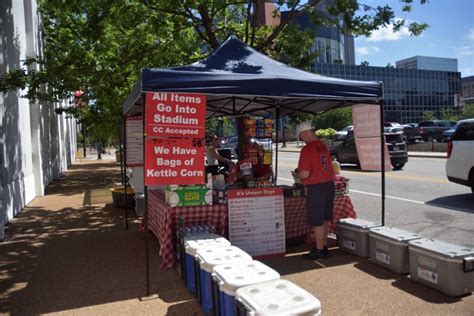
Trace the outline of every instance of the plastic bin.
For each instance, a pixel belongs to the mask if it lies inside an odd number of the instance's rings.
[[[228,316],[232,316],[236,315],[236,311],[235,292],[241,287],[267,281],[278,280],[280,277],[279,273],[266,265],[258,261],[252,261],[245,263],[239,262],[215,266],[212,275],[213,281],[214,307],[215,315]]]
[[[369,229],[375,227],[381,226],[380,224],[360,219],[347,218],[345,219],[340,219],[337,225],[338,239],[338,244],[339,248],[345,251],[356,255],[363,258],[367,258],[370,256],[369,245]]]
[[[199,249],[215,248],[228,246],[232,245],[228,240],[221,236],[216,234],[210,233],[202,233],[200,234],[194,234],[184,237],[184,247],[185,253],[183,265],[184,265],[183,273],[186,285],[190,292],[196,295],[197,293],[196,285],[197,283],[197,276],[195,270],[196,263],[195,258],[196,254]]]
[[[422,238],[423,239],[414,240],[409,242],[410,268],[410,275],[412,280],[422,283],[440,291],[450,296],[456,296],[471,293],[474,287],[474,271],[473,267],[474,261],[474,249],[459,246],[435,240]]]
[[[142,193],[136,193],[134,194],[135,206],[135,212],[137,216],[143,216],[145,212],[145,195]]]
[[[398,274],[404,274],[409,272],[409,262],[408,243],[410,240],[421,239],[419,235],[409,232],[394,228],[384,226],[386,227],[377,227],[369,229],[370,255],[371,261],[389,269]]]
[[[211,275],[215,266],[223,264],[228,264],[238,262],[247,262],[252,260],[251,256],[239,248],[232,246],[228,246],[226,247],[199,249],[196,255],[196,259],[199,265],[199,281],[198,286],[199,300],[206,315],[211,315],[214,305],[212,293],[212,284]]]
[[[305,290],[287,280],[281,279],[252,285],[239,288],[236,292],[236,296],[238,315],[306,315],[321,315],[321,304],[319,300]]]

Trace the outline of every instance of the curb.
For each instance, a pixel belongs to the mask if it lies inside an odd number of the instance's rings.
[[[447,159],[447,156],[433,155],[414,154],[412,154],[408,153],[409,158],[410,157],[423,158],[432,158],[443,159]]]

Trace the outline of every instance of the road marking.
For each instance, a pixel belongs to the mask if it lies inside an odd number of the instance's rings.
[[[386,177],[389,178],[400,179],[411,180],[426,181],[442,183],[448,183],[450,182],[446,179],[440,179],[424,177],[410,176],[405,176],[395,175],[390,173],[386,173]],[[355,171],[351,171],[343,170],[342,173],[350,173],[360,175],[381,177],[381,173],[380,172],[370,173],[359,172]]]
[[[410,176],[406,176],[396,175],[390,172],[385,172],[386,178],[400,179],[403,180],[407,180],[426,181],[438,183],[448,183],[450,182],[446,179],[441,179],[426,177]],[[379,172],[373,172],[355,171],[351,171],[342,169],[342,174],[348,173],[350,174],[354,174],[364,176],[381,177],[381,173]],[[280,162],[278,164],[279,169],[282,167],[296,167],[296,163]]]
[[[422,204],[422,205],[426,204],[425,202],[414,200],[397,197],[386,195],[385,196],[386,198],[390,198],[393,199],[398,200],[415,203],[418,204]],[[381,197],[381,194],[377,194],[368,192],[360,191],[351,189],[348,191],[352,192],[369,195],[374,196]]]

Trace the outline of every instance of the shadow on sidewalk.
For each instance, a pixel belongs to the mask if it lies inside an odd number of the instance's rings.
[[[95,162],[91,163],[86,161],[71,166],[67,173],[51,183],[46,189],[46,194],[49,195],[55,194],[68,196],[83,193],[86,189],[103,188],[111,188],[116,183],[120,183],[120,165],[115,162],[110,162],[104,161],[100,163]]]
[[[386,280],[393,280],[392,285],[397,288],[430,303],[439,304],[449,304],[458,302],[462,300],[462,297],[450,297],[443,294],[422,284],[411,281],[408,275],[399,275],[372,262],[368,259],[355,265],[356,268],[379,279]]]
[[[116,167],[103,166],[74,166],[55,186],[56,194],[52,194],[36,199],[32,206],[26,207],[6,228],[6,238],[0,245],[0,313],[21,314],[39,314],[70,310],[129,300],[137,301],[146,294],[145,269],[145,235],[138,231],[139,219],[131,215],[129,231],[124,228],[124,210],[117,208],[110,204],[102,204],[83,206],[72,201],[77,198],[81,203],[82,196],[69,199],[74,207],[63,205],[58,207],[57,200],[59,195],[68,195],[93,182],[93,187],[108,186],[115,180]],[[177,273],[173,270],[159,270],[160,259],[158,254],[159,246],[156,240],[150,234],[150,273],[151,291],[158,294],[160,301],[170,304],[181,302],[172,308],[174,314],[188,314],[188,310],[199,310],[198,304],[187,290]]]

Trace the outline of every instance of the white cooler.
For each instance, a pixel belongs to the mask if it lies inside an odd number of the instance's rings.
[[[421,239],[419,235],[413,233],[390,227],[385,226],[383,227],[377,227],[369,229],[370,253],[371,261],[389,269],[398,274],[405,274],[409,272],[409,262],[408,243],[410,240]]]
[[[463,247],[435,240],[422,238],[424,239],[413,240],[409,242],[410,265],[410,275],[412,280],[422,283],[438,290],[450,296],[456,296],[471,293],[474,288],[474,250],[467,247]]]
[[[321,304],[319,300],[310,293],[291,282],[283,279],[271,281],[247,286],[240,288],[236,291],[236,298],[238,311],[238,315],[249,315],[253,316],[262,315],[303,315],[307,316],[314,315],[321,315]]]
[[[369,247],[369,229],[374,227],[378,227],[382,225],[376,223],[365,220],[359,219],[348,218],[339,220],[337,227],[337,234],[338,244],[339,248],[345,251],[356,255],[363,258],[367,258],[370,256]]]
[[[196,269],[195,256],[199,249],[212,248],[222,247],[231,245],[229,241],[223,237],[219,235],[211,233],[202,233],[198,234],[194,234],[184,237],[184,248],[185,252],[184,261],[184,267],[183,272],[186,285],[191,292],[195,295],[197,294],[196,289],[197,279],[198,277],[195,270]]]
[[[228,246],[224,247],[199,249],[196,254],[196,259],[199,265],[199,276],[200,276],[197,290],[199,294],[199,300],[206,315],[211,315],[214,304],[212,294],[212,284],[211,275],[214,269],[217,265],[234,263],[237,262],[248,262],[252,260],[251,256],[239,248],[234,246]]]
[[[236,311],[235,292],[241,287],[257,283],[274,280],[278,280],[280,277],[279,273],[266,265],[258,261],[252,261],[244,263],[239,262],[228,264],[215,266],[212,274],[213,280],[214,306],[215,315],[226,316],[232,316],[236,315]]]

